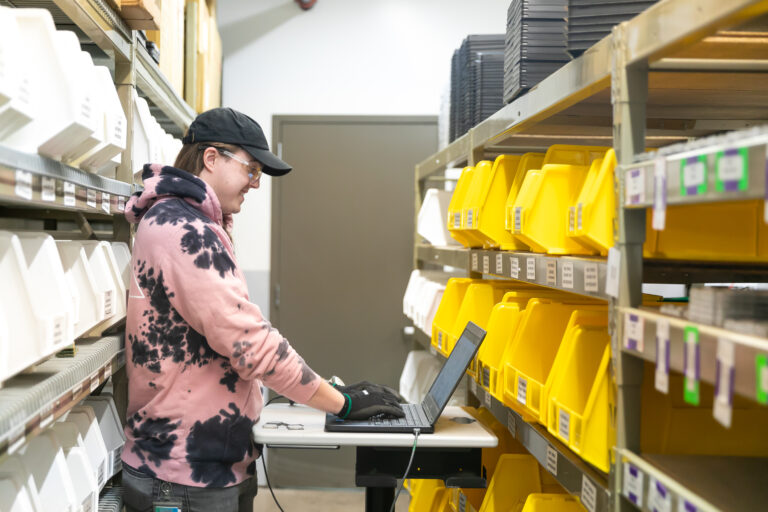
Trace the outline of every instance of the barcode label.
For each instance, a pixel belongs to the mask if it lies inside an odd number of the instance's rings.
[[[527,392],[527,381],[523,378],[518,376],[517,400],[524,405],[526,404]]]
[[[630,350],[641,352],[644,352],[644,319],[636,314],[625,312],[624,333],[624,347]]]
[[[598,270],[598,265],[595,263],[589,263],[584,265],[584,287],[586,292],[591,292],[596,293],[599,291]]]
[[[550,445],[547,445],[546,460],[546,468],[552,475],[557,476],[558,454],[556,450]]]
[[[454,215],[454,228],[458,229],[461,225],[461,214],[460,212],[456,212]]]
[[[511,271],[511,277],[515,279],[519,279],[520,270],[519,259],[516,257],[510,257]]]
[[[15,175],[15,195],[23,199],[30,200],[32,199],[32,179],[33,181],[32,173],[20,170],[16,170]]]
[[[552,259],[546,259],[546,285],[549,286],[553,286],[553,287],[557,285],[557,264],[556,260]]]
[[[563,288],[568,289],[574,289],[574,266],[573,262],[563,262],[562,266],[561,279],[561,283]]]
[[[643,484],[644,474],[635,466],[627,462],[624,466],[623,492],[626,497],[639,508],[643,508]]]
[[[649,480],[648,503],[650,509],[654,512],[672,512],[672,498],[671,494],[667,488],[653,476],[650,476]]]
[[[102,192],[102,200],[101,205],[102,209],[105,213],[109,214],[111,210],[110,203],[110,194]]]
[[[507,427],[510,432],[513,436],[516,436],[516,419],[514,414],[510,411],[508,411],[507,418]]]
[[[113,290],[109,290],[104,293],[104,314],[108,317],[114,315],[113,306],[114,306],[113,299]]]
[[[561,438],[567,442],[570,440],[570,412],[560,409],[559,413],[558,422],[558,432]]]
[[[463,492],[459,491],[459,512],[466,512],[466,496]]]
[[[531,257],[532,258],[526,258],[526,278],[529,280],[536,280],[536,259]]]
[[[639,169],[630,169],[625,175],[625,204],[639,204],[645,202],[645,170],[641,168]]]
[[[495,273],[500,275],[503,274],[503,254],[496,254],[496,258]]]
[[[41,180],[42,186],[41,191],[41,195],[42,201],[49,202],[55,201],[56,197],[56,179],[47,177],[42,177]]]
[[[88,207],[96,209],[97,207],[97,193],[96,191],[91,189],[87,189],[86,196],[86,203]]]
[[[576,214],[576,210],[574,206],[570,206],[569,209],[568,213],[569,217],[569,223],[568,225],[569,233],[573,233],[575,230]]]
[[[577,207],[577,228],[579,232],[583,229],[583,204],[578,202]]]
[[[586,475],[582,475],[581,501],[585,508],[590,512],[595,512],[596,509],[597,493],[596,487]]]
[[[488,255],[484,255],[483,258],[483,267],[482,271],[485,275],[490,273],[490,256]]]
[[[521,231],[522,217],[522,207],[515,207],[514,212],[514,230],[517,234]]]
[[[64,332],[65,318],[62,316],[56,316],[52,322],[52,344],[57,345],[64,341]]]
[[[118,196],[117,203],[117,208],[119,212],[124,212],[125,210],[125,198],[122,196]]]
[[[487,391],[485,391],[484,394],[484,401],[485,405],[487,408],[491,408],[492,401],[491,398],[491,394]]]
[[[473,226],[473,210],[471,209],[467,211],[467,226],[468,228],[472,228]]]
[[[66,182],[63,183],[64,201],[64,205],[70,207],[74,207],[76,204],[76,197],[75,192],[76,188],[74,183]]]
[[[99,377],[98,372],[93,376],[91,377],[90,384],[90,392],[93,392],[99,387],[100,381]]]
[[[471,260],[472,268],[473,271],[479,271],[478,264],[478,254],[474,252],[473,251]]]

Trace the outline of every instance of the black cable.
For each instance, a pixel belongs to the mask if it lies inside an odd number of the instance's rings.
[[[415,428],[413,434],[414,432],[414,441],[410,458],[407,467],[399,485],[391,506],[390,512],[394,512],[396,503],[400,493],[404,486],[405,480],[410,470],[412,463],[414,459],[417,442],[418,438],[420,434],[420,428]]]
[[[262,452],[261,458],[267,484],[273,499],[280,512],[284,512],[283,508],[282,508],[277,499],[272,488],[268,476],[264,455]]]

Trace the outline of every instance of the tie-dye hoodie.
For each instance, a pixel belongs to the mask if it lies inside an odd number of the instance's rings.
[[[169,166],[146,165],[143,174],[144,190],[131,197],[126,209],[126,219],[137,224],[132,257],[132,276],[127,309],[126,342],[129,399],[125,431],[127,438],[121,460],[145,474],[182,485],[224,487],[240,483],[255,473],[255,453],[250,440],[251,427],[262,411],[261,382],[294,401],[304,403],[316,392],[321,380],[286,341],[263,317],[259,307],[249,302],[245,279],[234,257],[232,244],[227,234],[232,216],[223,216],[216,194],[204,181],[184,171]]]

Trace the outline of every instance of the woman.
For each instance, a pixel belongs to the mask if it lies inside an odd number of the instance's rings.
[[[188,129],[174,167],[146,164],[143,174],[144,189],[130,198],[125,217],[136,225],[126,327],[126,344],[129,393],[126,431],[127,441],[122,455],[126,510],[143,512],[160,507],[178,508],[184,512],[251,510],[256,489],[255,460],[259,455],[250,442],[251,427],[259,417],[263,402],[260,387],[262,383],[292,400],[343,417],[362,419],[379,414],[403,416],[395,397],[378,386],[360,385],[337,390],[317,375],[263,317],[259,307],[249,302],[245,280],[235,258],[231,238],[232,215],[238,212],[248,191],[258,188],[261,172],[280,177],[292,169],[270,152],[261,128],[253,119],[231,109],[219,108],[200,114]]]

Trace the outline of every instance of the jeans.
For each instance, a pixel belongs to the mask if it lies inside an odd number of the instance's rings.
[[[220,488],[186,486],[168,482],[146,475],[123,463],[122,479],[124,490],[124,500],[126,512],[153,512],[152,501],[165,499],[165,491],[169,491],[171,499],[182,501],[182,512],[253,512],[253,502],[258,490],[258,483],[255,477],[235,486]]]

